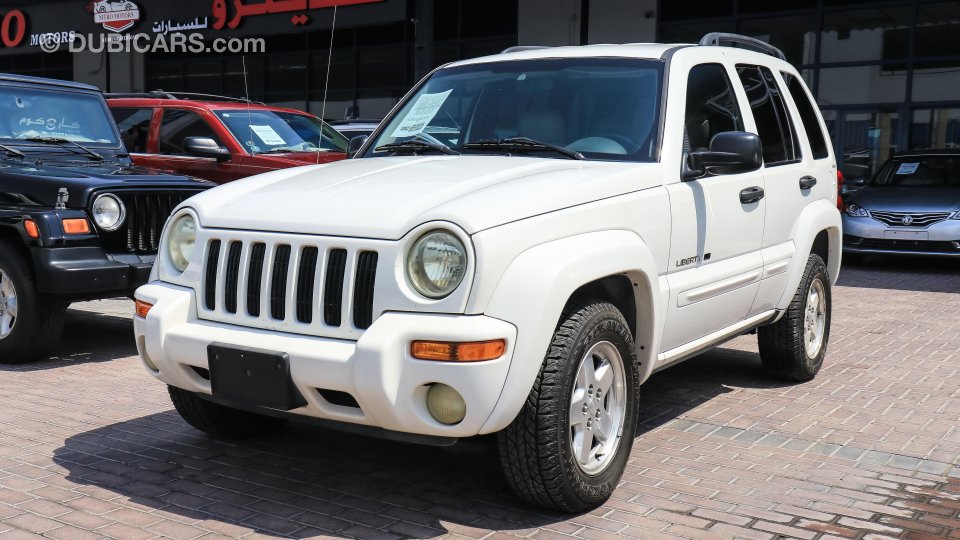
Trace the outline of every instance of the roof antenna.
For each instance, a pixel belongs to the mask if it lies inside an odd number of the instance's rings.
[[[336,25],[337,9],[337,4],[334,4],[333,9],[333,18],[330,33],[330,44],[328,54],[328,62],[326,72],[326,76],[323,95],[323,99],[320,119],[321,125],[320,134],[320,138],[318,142],[317,159],[316,165],[320,165],[320,160],[323,136],[323,128],[325,124],[325,109],[327,98],[327,93],[329,85],[329,81],[332,58],[332,49],[334,42],[334,33]]]
[[[250,108],[251,104],[248,83],[248,75],[245,60],[245,55],[242,55],[242,64],[244,83],[248,125],[249,132],[246,151],[247,150],[254,154],[252,147],[253,145],[253,139],[252,118]]]

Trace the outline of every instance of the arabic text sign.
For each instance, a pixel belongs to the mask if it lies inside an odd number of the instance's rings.
[[[212,7],[212,14],[215,20],[211,27],[218,30],[222,29],[225,25],[232,29],[237,28],[244,17],[248,17],[269,14],[302,12],[310,10],[380,2],[384,0],[267,0],[260,2],[247,4],[242,0],[232,0],[234,16],[227,23],[228,0],[213,0]]]

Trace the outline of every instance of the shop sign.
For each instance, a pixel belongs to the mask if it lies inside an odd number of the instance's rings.
[[[15,9],[9,11],[2,15],[2,19],[0,19],[0,40],[5,48],[10,48],[17,47],[22,43],[25,36],[27,25],[27,20],[25,14],[19,10]]]
[[[140,18],[140,13],[138,5],[129,0],[99,0],[92,3],[92,9],[95,23],[100,25],[105,29],[114,32],[122,32],[132,27]]]
[[[310,10],[360,4],[376,3],[384,0],[268,0],[256,3],[247,4],[242,0],[233,0],[233,17],[228,20],[228,0],[213,0],[212,11],[214,21],[211,26],[215,29],[220,30],[226,26],[231,29],[236,29],[244,18],[268,14],[289,13],[294,13],[290,20],[294,26],[306,24],[310,19],[305,13],[297,13]]]

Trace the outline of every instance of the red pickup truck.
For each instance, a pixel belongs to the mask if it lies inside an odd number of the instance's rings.
[[[209,95],[156,91],[137,94],[106,94],[107,101],[133,160],[137,165],[189,175],[222,184],[241,178],[275,170],[309,164],[326,163],[346,158],[348,140],[334,129],[314,116],[297,110],[274,107],[241,99]]]

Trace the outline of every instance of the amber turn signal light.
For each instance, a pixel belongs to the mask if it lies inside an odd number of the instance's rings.
[[[153,305],[144,301],[137,299],[135,302],[135,311],[137,316],[141,318],[146,318]]]
[[[415,358],[423,360],[461,362],[472,362],[492,360],[501,357],[506,349],[506,343],[504,339],[476,342],[449,342],[427,341],[415,341],[411,343],[411,355]]]
[[[63,219],[62,222],[64,233],[69,234],[88,234],[91,232],[88,221],[84,218],[70,218],[68,219]]]
[[[29,237],[34,239],[39,238],[39,232],[38,227],[35,221],[31,219],[27,219],[23,222],[26,233]]]

